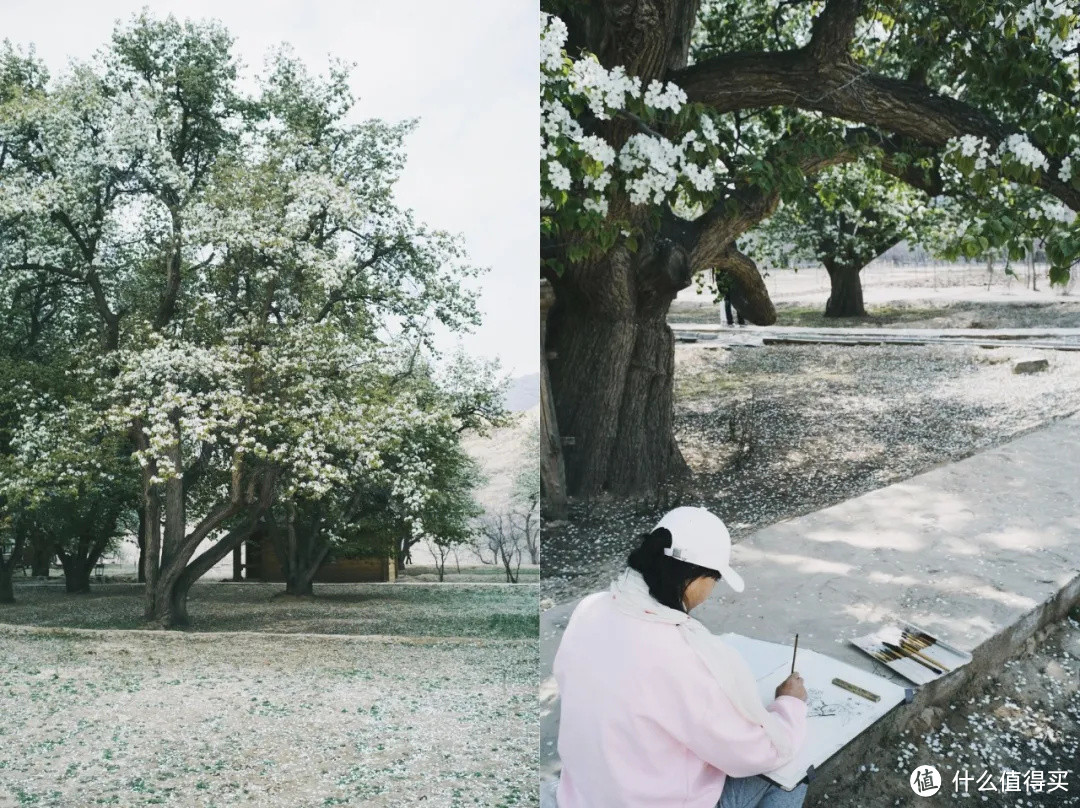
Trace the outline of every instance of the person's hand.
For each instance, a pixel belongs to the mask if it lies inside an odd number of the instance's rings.
[[[784,695],[793,696],[805,702],[807,699],[807,692],[805,688],[803,680],[800,674],[794,673],[786,679],[776,688],[775,695],[777,697]]]

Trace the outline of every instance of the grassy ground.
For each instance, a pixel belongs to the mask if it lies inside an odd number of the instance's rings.
[[[194,629],[201,631],[265,631],[289,633],[458,637],[494,637],[504,639],[524,639],[537,636],[536,588],[532,586],[344,584],[316,584],[314,598],[284,597],[281,584],[207,582],[194,585],[188,607]],[[17,604],[0,607],[0,623],[88,629],[134,629],[143,627],[141,586],[127,584],[105,584],[93,587],[90,595],[68,596],[57,586],[17,585]]]
[[[75,808],[100,805],[247,806],[535,806],[538,738],[536,586],[326,585],[316,599],[275,598],[276,585],[206,583],[193,590],[192,613],[198,632],[118,631],[116,627],[138,625],[139,599],[134,587],[103,587],[91,596],[69,597],[50,588],[19,587],[19,604],[0,610],[0,743],[0,805]]]

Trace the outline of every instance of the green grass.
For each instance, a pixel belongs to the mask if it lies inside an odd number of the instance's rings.
[[[391,636],[398,637],[454,636],[505,639],[524,639],[538,636],[537,589],[535,583],[514,586],[374,584],[317,585],[315,598],[280,598],[281,584],[236,584],[206,581],[193,587],[188,607],[194,631],[241,631]],[[128,584],[99,586],[90,595],[72,596],[52,587],[18,586],[15,604],[0,606],[0,622],[62,629],[143,629],[141,586]],[[63,632],[75,640],[85,635]]]

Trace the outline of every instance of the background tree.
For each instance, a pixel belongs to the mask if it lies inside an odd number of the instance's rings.
[[[865,163],[851,163],[827,169],[808,179],[806,191],[780,207],[776,213],[749,232],[742,243],[744,251],[757,262],[782,267],[809,262],[823,265],[829,274],[831,287],[825,310],[826,317],[865,317],[860,272],[872,261],[903,240],[914,241],[924,221],[933,214],[925,194]]]
[[[320,566],[332,558],[353,555],[392,557],[401,565],[412,546],[424,540],[449,548],[472,538],[471,520],[481,512],[471,494],[482,477],[476,463],[462,449],[459,436],[460,422],[451,409],[458,404],[456,397],[434,394],[433,380],[422,373],[407,381],[402,372],[373,379],[363,389],[367,396],[380,389],[381,406],[371,414],[362,435],[348,436],[347,447],[362,439],[370,447],[359,464],[354,461],[355,453],[343,447],[330,455],[340,465],[341,483],[316,491],[284,485],[277,502],[265,516],[285,573],[287,594],[312,595],[314,578]],[[389,358],[377,368],[381,372],[394,367]]]
[[[524,531],[526,526],[506,513],[485,515],[480,521],[479,534],[476,546],[477,555],[484,564],[502,565],[507,583],[518,583],[526,538]]]
[[[89,592],[91,575],[102,556],[118,547],[124,528],[129,527],[137,500],[137,478],[131,466],[124,439],[110,430],[101,412],[96,412],[77,399],[62,402],[40,393],[26,393],[28,409],[12,442],[10,460],[0,484],[0,497],[5,501],[31,542],[45,544],[49,555],[57,554],[63,569],[67,593]]]
[[[744,317],[761,325],[774,322],[775,313],[754,262],[735,248],[736,239],[775,210],[779,200],[806,193],[805,176],[840,163],[864,159],[931,193],[962,188],[979,195],[1002,180],[1036,187],[1074,211],[1080,207],[1076,11],[1067,5],[1019,0],[990,5],[974,0],[866,4],[857,0],[814,2],[658,0],[631,4],[618,0],[587,4],[546,1],[541,59],[542,123],[541,271],[554,287],[556,301],[548,319],[547,348],[558,357],[551,362],[551,381],[560,432],[575,441],[565,460],[570,493],[641,493],[684,467],[672,433],[673,339],[664,319],[671,301],[699,270],[714,269],[734,276],[745,294]],[[1080,252],[1080,235],[1073,226],[1053,247],[1054,278],[1061,280]]]

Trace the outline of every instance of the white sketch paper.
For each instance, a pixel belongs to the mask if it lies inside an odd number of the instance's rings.
[[[805,777],[810,766],[818,767],[854,738],[905,699],[905,689],[885,679],[811,650],[799,648],[795,669],[802,675],[808,694],[807,741],[789,764],[763,775],[787,790],[791,790]],[[775,689],[791,672],[793,646],[759,640],[728,632],[721,638],[738,651],[754,674],[763,703],[768,706],[774,699]],[[874,702],[853,694],[831,683],[835,677],[880,695],[880,701]]]
[[[870,634],[852,639],[851,643],[874,659],[907,679],[918,684],[928,683],[970,662],[972,658],[970,654],[945,643],[913,624],[898,620],[877,629]],[[918,654],[912,654],[901,646],[914,647],[909,643],[912,636],[917,637]],[[900,654],[892,649],[901,648]]]

